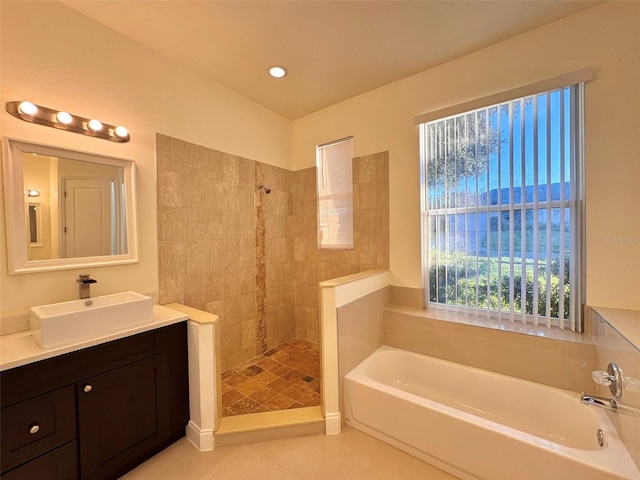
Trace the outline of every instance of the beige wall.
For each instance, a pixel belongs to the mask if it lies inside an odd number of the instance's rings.
[[[317,250],[317,205],[316,168],[314,167],[294,172],[293,198],[295,305],[296,337],[319,343],[320,336],[319,325],[319,282],[372,269],[389,269],[389,208],[388,201],[389,184],[388,180],[389,162],[388,151],[353,158],[354,240],[354,248],[350,250]]]
[[[344,402],[344,377],[353,369],[384,343],[384,308],[389,304],[391,287],[386,287],[337,308],[338,352],[339,362],[338,366],[340,411],[345,413]]]
[[[98,295],[129,288],[156,295],[158,287],[155,164],[155,133],[161,133],[246,158],[289,169],[302,170],[314,166],[314,145],[354,134],[354,156],[389,150],[390,266],[394,285],[420,287],[418,130],[413,124],[414,115],[587,66],[595,67],[596,76],[586,90],[587,296],[588,303],[621,308],[640,309],[637,289],[640,284],[640,244],[616,243],[622,238],[640,239],[640,217],[634,209],[640,202],[640,164],[637,160],[640,138],[635,132],[640,92],[640,66],[638,60],[640,2],[610,2],[328,108],[293,123],[219,85],[191,72],[56,2],[25,2],[0,1],[0,103],[24,98],[43,105],[128,126],[133,140],[127,144],[116,144],[22,122],[4,113],[0,114],[0,135],[136,160],[139,198],[140,262],[134,265],[89,269],[99,283],[92,290]],[[75,270],[14,276],[6,274],[6,239],[3,221],[0,230],[0,317],[24,317],[30,306],[76,298]]]
[[[640,310],[640,215],[636,212],[640,201],[640,160],[640,135],[636,134],[640,96],[640,63],[637,49],[640,42],[640,2],[610,2],[413,76],[348,100],[293,122],[293,166],[296,171],[313,165],[315,144],[354,135],[354,155],[385,150],[390,151],[390,265],[393,285],[420,287],[419,176],[418,128],[413,125],[413,116],[589,66],[595,67],[595,79],[586,86],[586,184],[587,300],[590,304]],[[622,238],[631,238],[632,244],[614,243]]]
[[[588,391],[592,384],[591,373],[595,365],[596,347],[588,341],[563,341],[550,336],[526,334],[459,322],[445,321],[434,318],[425,310],[408,309],[396,306],[388,306],[384,312],[384,344],[390,346],[505,375],[576,392]]]
[[[291,122],[235,93],[184,68],[57,2],[25,2],[1,1],[0,6],[0,102],[3,106],[0,116],[0,135],[66,148],[130,159],[136,161],[140,239],[140,263],[131,265],[12,276],[7,276],[5,221],[0,222],[0,315],[3,319],[2,332],[21,326],[30,306],[78,298],[75,280],[79,273],[90,273],[99,281],[92,289],[92,294],[99,295],[130,289],[157,295],[158,284],[156,214],[155,134],[159,132],[222,151],[290,169]],[[48,107],[62,109],[86,117],[94,116],[107,123],[124,125],[130,130],[132,141],[126,144],[118,144],[23,122],[3,112],[5,101],[28,100]]]

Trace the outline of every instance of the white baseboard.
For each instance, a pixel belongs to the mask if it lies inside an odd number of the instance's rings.
[[[190,420],[186,428],[186,438],[200,451],[210,451],[214,449],[214,433],[213,429],[201,429]]]
[[[326,411],[325,418],[325,431],[326,435],[338,435],[341,431],[342,423],[341,416],[340,412],[330,413]]]

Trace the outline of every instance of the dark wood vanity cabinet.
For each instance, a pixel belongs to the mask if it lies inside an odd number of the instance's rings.
[[[153,451],[157,443],[164,445],[163,433],[170,430],[170,407],[167,403],[171,387],[166,380],[167,376],[167,355],[160,354],[87,379],[77,384],[78,398],[78,418],[81,479],[102,479],[111,478],[108,472],[121,471],[145,453]],[[184,434],[185,424],[182,424],[180,433]]]
[[[0,373],[1,423],[0,463],[3,480],[39,479],[82,480],[116,479],[184,435],[188,417],[188,379],[186,321],[177,324],[9,370]]]

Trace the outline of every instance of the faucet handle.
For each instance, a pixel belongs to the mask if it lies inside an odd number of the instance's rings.
[[[614,363],[609,363],[607,371],[592,371],[592,378],[595,383],[605,386],[608,386],[613,396],[619,400],[622,394],[623,389],[633,391],[640,391],[640,379],[629,377],[624,375],[621,367]]]
[[[92,279],[90,274],[79,274],[78,279],[76,279],[77,284],[78,283],[85,284],[97,283],[97,280],[93,279]]]
[[[614,380],[616,379],[604,371],[592,371],[592,378],[595,383],[605,386],[610,386]]]
[[[608,386],[611,393],[616,400],[620,400],[625,384],[625,378],[622,369],[615,363],[609,363],[606,372],[602,371],[592,371],[592,378],[594,382],[601,385]]]

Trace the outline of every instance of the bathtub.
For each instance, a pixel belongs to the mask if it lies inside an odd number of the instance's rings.
[[[579,394],[386,346],[382,346],[345,376],[344,386],[345,420],[348,425],[365,432],[462,479],[503,479],[507,480],[550,479],[640,479],[640,473],[605,413],[598,408],[581,404]],[[604,445],[599,445],[598,430],[603,431]]]

